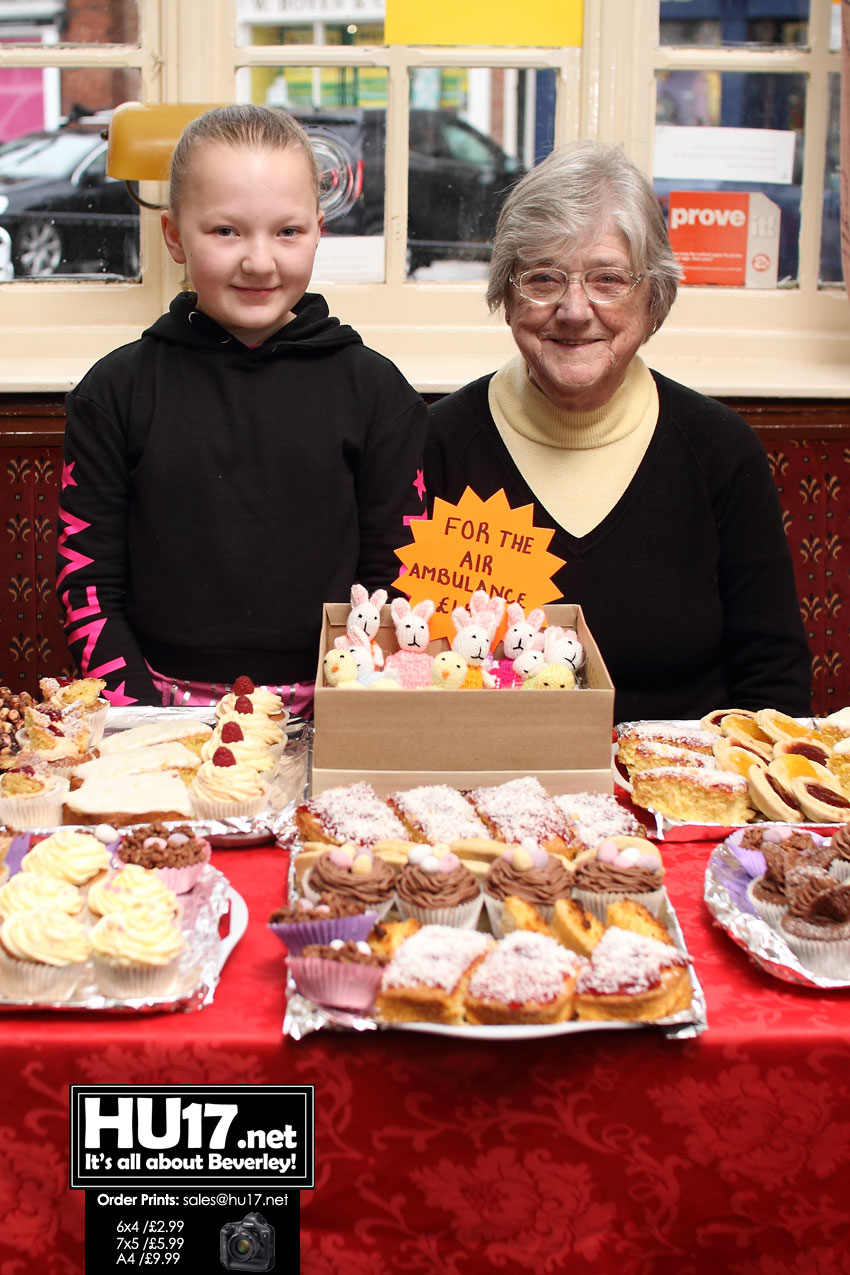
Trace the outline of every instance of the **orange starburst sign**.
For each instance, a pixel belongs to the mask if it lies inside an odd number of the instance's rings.
[[[547,551],[555,530],[533,525],[533,505],[511,509],[503,489],[484,501],[468,486],[456,506],[437,497],[431,518],[410,521],[415,543],[395,551],[407,570],[394,581],[394,587],[408,594],[412,604],[431,598],[437,606],[430,624],[431,638],[455,636],[451,616],[454,607],[467,604],[472,593],[479,588],[504,597],[506,603],[517,602],[527,611],[563,596],[551,579],[565,561]],[[499,641],[505,628],[504,622],[494,640]]]

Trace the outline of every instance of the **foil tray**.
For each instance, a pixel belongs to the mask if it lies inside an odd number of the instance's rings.
[[[711,853],[706,869],[704,884],[704,900],[710,912],[729,938],[746,952],[756,965],[772,976],[783,981],[813,988],[824,989],[850,988],[850,981],[830,979],[816,975],[804,966],[776,932],[756,913],[745,893],[751,878],[726,844],[721,843]],[[802,826],[794,824],[795,832]]]
[[[688,823],[672,818],[653,809],[637,805],[632,798],[632,786],[628,778],[619,767],[616,760],[618,747],[615,741],[612,746],[612,770],[615,787],[626,794],[639,818],[644,819],[652,825],[648,829],[648,835],[659,841],[678,842],[720,841],[741,825],[726,825],[707,823]],[[686,729],[700,729],[700,722],[695,719],[665,719],[664,724],[674,725]],[[838,822],[834,825],[799,823],[794,826],[807,831],[836,827]],[[816,727],[818,722],[812,716],[794,719],[805,725]],[[761,816],[757,811],[753,824],[773,822],[767,817]],[[619,723],[616,729],[636,724],[635,722]]]
[[[353,1013],[313,1003],[298,992],[293,978],[288,973],[286,987],[287,1003],[282,1029],[283,1035],[299,1040],[321,1029],[360,1031],[404,1031],[480,1041],[505,1041],[528,1040],[552,1036],[571,1036],[587,1032],[633,1030],[637,1028],[658,1028],[668,1038],[681,1040],[696,1037],[708,1028],[705,998],[693,965],[688,966],[693,993],[692,1002],[688,1008],[666,1018],[652,1021],[632,1022],[603,1021],[597,1022],[567,1022],[544,1025],[468,1025],[454,1026],[432,1023],[386,1023],[370,1015]],[[295,868],[299,842],[294,823],[282,832],[281,843],[291,849],[287,898],[294,901],[298,896]],[[677,915],[666,894],[658,917],[668,928],[677,947],[687,955],[687,948]],[[486,912],[482,911],[480,927],[487,931]],[[390,912],[390,919],[395,919],[395,912]]]

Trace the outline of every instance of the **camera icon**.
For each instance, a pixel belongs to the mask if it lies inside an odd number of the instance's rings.
[[[259,1213],[251,1212],[246,1215],[242,1221],[224,1224],[220,1232],[220,1263],[225,1270],[240,1272],[267,1272],[274,1266],[275,1250],[275,1230]]]

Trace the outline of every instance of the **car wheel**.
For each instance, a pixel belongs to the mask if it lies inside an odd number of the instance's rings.
[[[64,252],[61,236],[53,222],[32,220],[24,223],[16,235],[14,242],[14,254],[16,275],[23,277],[34,277],[56,274],[63,260]]]

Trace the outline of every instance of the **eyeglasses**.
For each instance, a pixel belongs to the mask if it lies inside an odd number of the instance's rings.
[[[524,299],[536,305],[558,304],[567,293],[572,280],[579,280],[589,302],[602,305],[621,301],[632,292],[645,276],[636,276],[622,268],[599,267],[583,272],[568,273],[560,269],[551,267],[536,267],[522,272],[517,277],[511,276],[510,281]]]

